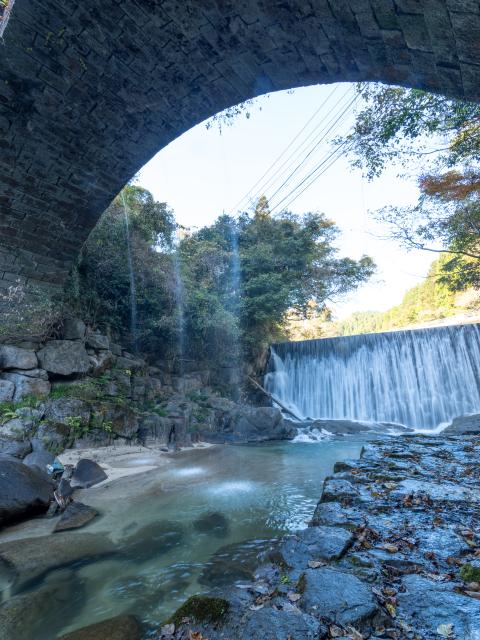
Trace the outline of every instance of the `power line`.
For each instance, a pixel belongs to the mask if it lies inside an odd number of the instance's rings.
[[[328,102],[338,89],[338,85],[336,85],[327,97],[293,138],[280,154],[251,188],[237,203],[232,209],[236,209],[245,201],[261,182],[275,166],[292,146],[300,136]]]

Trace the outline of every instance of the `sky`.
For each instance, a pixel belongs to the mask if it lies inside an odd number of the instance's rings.
[[[407,252],[396,243],[386,239],[387,228],[373,219],[372,212],[386,205],[402,206],[416,203],[418,191],[414,178],[398,178],[400,167],[389,167],[380,178],[369,183],[360,170],[352,168],[350,159],[342,155],[331,167],[329,161],[322,165],[332,148],[331,138],[347,133],[353,124],[355,103],[348,109],[354,95],[353,86],[346,84],[322,85],[270,94],[261,98],[250,108],[250,118],[242,114],[235,119],[232,126],[207,126],[202,123],[188,131],[154,156],[137,175],[137,184],[149,189],[157,200],[168,203],[180,224],[191,228],[209,225],[222,213],[236,214],[237,208],[248,209],[259,195],[266,194],[274,211],[280,211],[286,204],[295,214],[318,210],[334,221],[342,232],[337,243],[339,255],[357,258],[364,254],[370,255],[377,264],[377,272],[370,281],[342,299],[328,302],[336,318],[342,319],[355,311],[385,310],[399,303],[407,290],[424,279],[434,256],[430,253],[417,250]],[[310,183],[310,178],[297,191],[291,191],[319,165],[318,178],[301,194],[302,189]],[[308,158],[287,182],[283,184],[309,152]],[[276,160],[273,169],[259,181]]]

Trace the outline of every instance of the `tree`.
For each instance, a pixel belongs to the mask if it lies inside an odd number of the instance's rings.
[[[480,246],[479,241],[480,219],[480,168],[478,163],[480,150],[480,105],[451,99],[417,90],[379,85],[360,85],[358,91],[365,104],[357,115],[353,130],[347,137],[348,146],[353,156],[353,164],[363,169],[370,180],[379,176],[389,164],[396,163],[403,167],[415,167],[421,193],[417,205],[409,208],[386,207],[375,214],[377,219],[389,225],[392,237],[408,248],[416,248],[434,252],[449,251],[452,259],[444,261],[445,276],[453,287],[480,286]]]

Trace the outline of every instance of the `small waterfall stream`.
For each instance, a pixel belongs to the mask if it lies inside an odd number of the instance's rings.
[[[181,257],[178,248],[178,237],[177,239],[176,246],[172,254],[174,297],[177,315],[177,356],[179,364],[179,374],[182,375],[184,366],[185,350],[185,292],[182,272]]]
[[[122,190],[121,195],[124,214],[127,255],[129,274],[130,308],[131,331],[133,348],[136,353],[138,350],[138,324],[137,301],[137,296],[131,246],[131,238],[129,222],[129,214],[124,192]]]
[[[265,377],[265,388],[285,404],[295,408],[297,413],[306,418],[319,419],[340,419],[397,423],[416,428],[431,429],[460,415],[480,412],[480,326],[472,324],[437,328],[314,340],[277,344],[272,347],[268,373]]]

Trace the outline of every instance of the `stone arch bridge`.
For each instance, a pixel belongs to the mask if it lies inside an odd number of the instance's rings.
[[[270,91],[338,81],[381,81],[426,89],[472,100],[480,100],[480,2],[473,0],[16,0],[0,46],[0,291],[16,280],[61,285],[81,246],[104,209],[129,178],[160,149],[199,122],[229,106]]]

